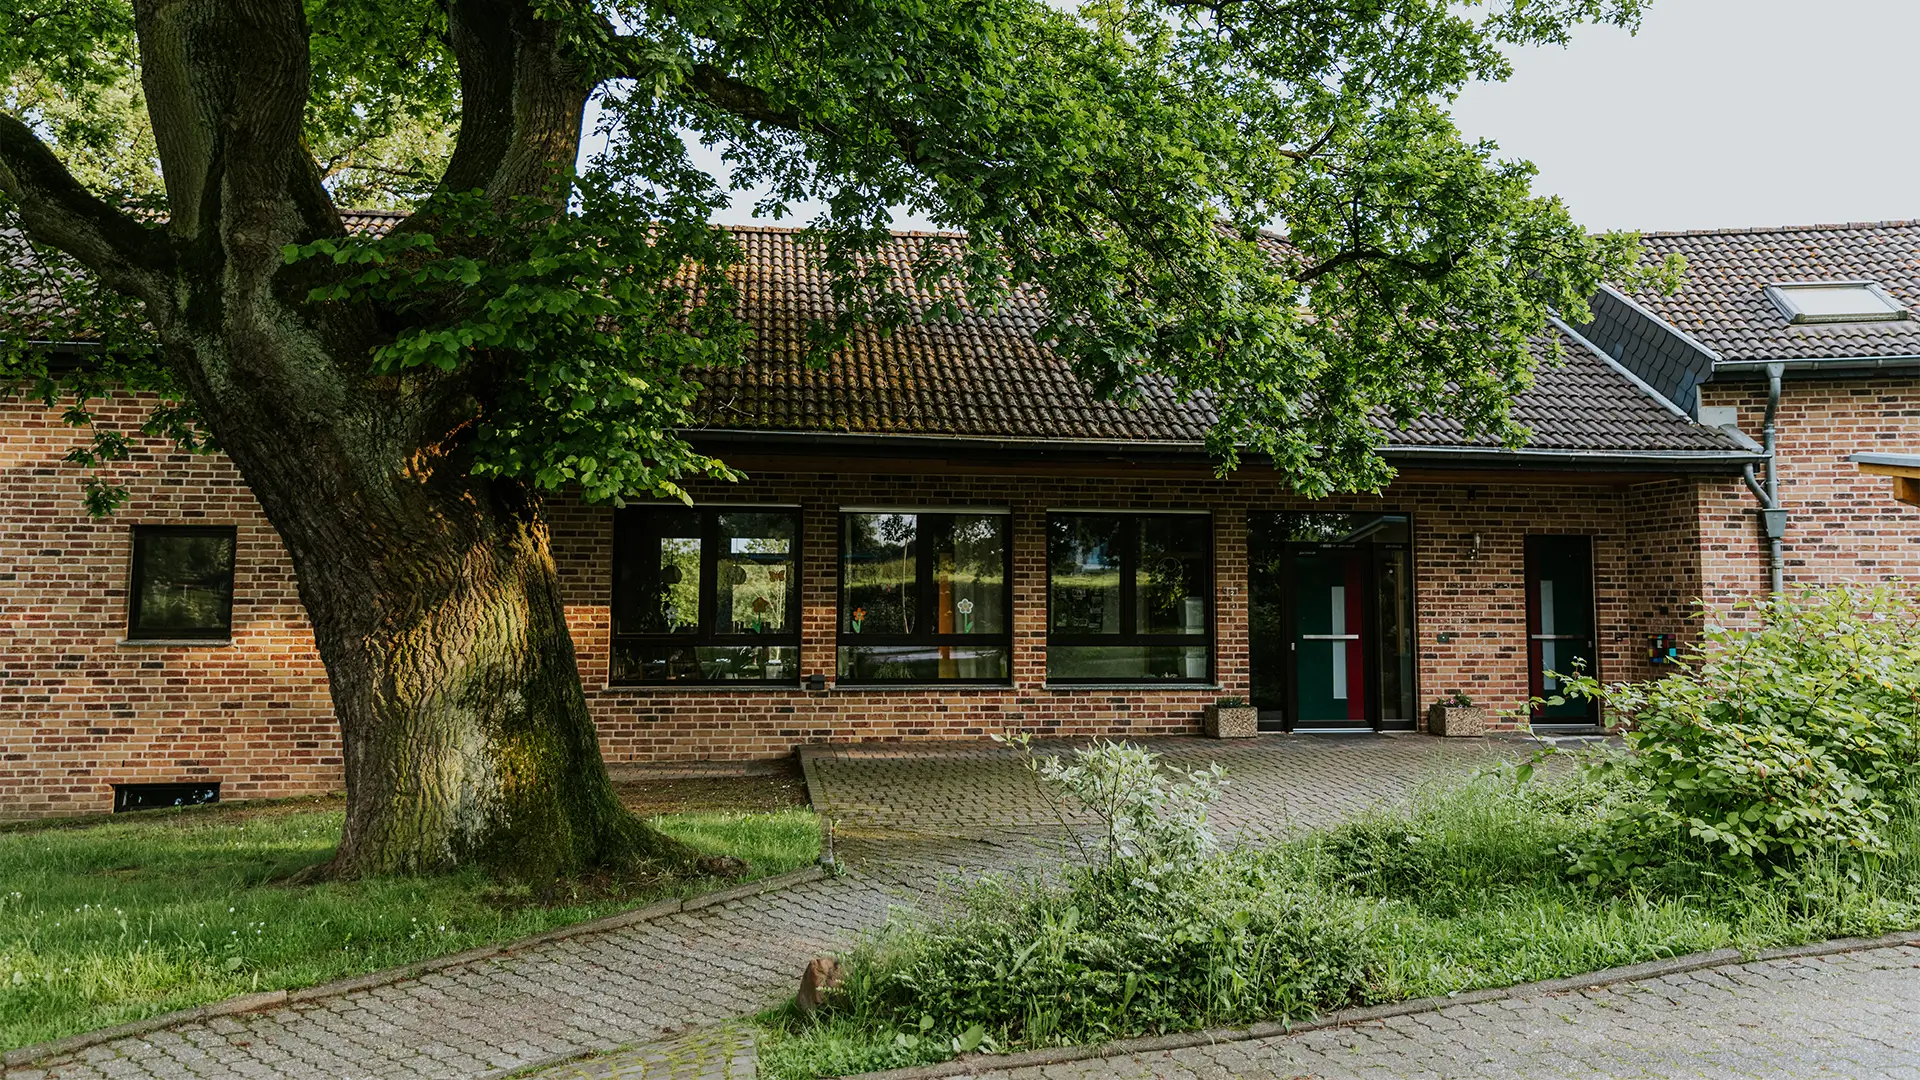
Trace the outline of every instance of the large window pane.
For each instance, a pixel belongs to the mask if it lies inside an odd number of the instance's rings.
[[[840,613],[842,631],[872,635],[913,635],[917,624],[917,552],[918,522],[917,515],[896,513],[861,513],[844,515],[843,584]]]
[[[718,543],[715,570],[715,635],[784,634],[790,630],[789,619],[794,605],[790,603],[795,585],[795,519],[783,513],[727,512],[718,515]]]
[[[946,518],[938,535],[930,538],[934,548],[934,577],[940,633],[999,635],[1008,632],[1009,626],[1005,602],[1007,542],[1004,515],[953,515]]]
[[[614,569],[612,681],[619,682],[790,682],[798,679],[799,517],[797,511],[674,507],[625,508],[617,515]]]
[[[147,526],[135,529],[133,581],[128,631],[131,638],[223,638],[229,635],[234,573],[235,531],[231,528]]]
[[[1073,515],[1056,517],[1050,521],[1049,580],[1051,629],[1058,634],[1118,634],[1122,632],[1121,603],[1121,519],[1116,516]]]
[[[1145,514],[1053,514],[1049,520],[1049,606],[1048,679],[1085,682],[1205,681],[1211,673],[1211,520],[1205,515]]]
[[[1174,517],[1150,517],[1139,520],[1139,556],[1136,569],[1136,628],[1143,634],[1201,635],[1205,633],[1209,582],[1208,519],[1191,516]]]
[[[993,513],[860,511],[843,514],[838,678],[845,683],[1000,681],[1010,677],[1011,631],[1008,561],[1010,553],[1006,515]]]

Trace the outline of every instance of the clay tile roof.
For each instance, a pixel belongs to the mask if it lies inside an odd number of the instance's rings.
[[[746,254],[737,279],[756,337],[746,364],[710,372],[699,406],[702,425],[710,429],[1197,444],[1216,418],[1207,397],[1182,397],[1165,378],[1145,378],[1137,407],[1098,401],[1064,361],[1033,341],[1044,315],[1041,297],[1031,292],[1016,296],[998,313],[966,315],[958,321],[910,325],[889,336],[863,330],[822,369],[804,366],[806,322],[833,312],[827,274],[811,259],[795,230],[740,226],[734,231]],[[1565,363],[1539,369],[1536,384],[1514,402],[1515,416],[1532,431],[1531,449],[1647,452],[1737,450],[1726,434],[1691,423],[1633,384],[1628,376],[1569,337],[1561,336]],[[1458,422],[1433,416],[1387,436],[1391,446],[1437,447],[1469,445]],[[957,242],[955,237],[904,233],[881,255],[899,270],[909,266],[920,244]],[[1545,333],[1534,343],[1537,357],[1547,360],[1550,339]]]
[[[1651,233],[1642,240],[1651,257],[1682,254],[1688,263],[1685,285],[1673,296],[1635,295],[1639,303],[1720,354],[1723,361],[1838,359],[1920,355],[1920,220],[1890,222]],[[1916,318],[1885,322],[1790,324],[1762,291],[1771,282],[1869,280],[1912,309]]]
[[[1183,396],[1162,376],[1143,376],[1138,405],[1098,401],[1064,361],[1034,341],[1044,316],[1042,296],[1031,290],[1018,293],[998,312],[965,314],[959,320],[907,325],[889,335],[862,329],[823,368],[804,365],[809,321],[833,314],[829,278],[798,230],[759,226],[734,227],[745,258],[733,271],[754,336],[746,363],[709,371],[696,407],[700,428],[712,430],[955,436],[1004,439],[1199,444],[1216,417],[1206,396]],[[1535,385],[1515,400],[1514,415],[1532,431],[1531,449],[1652,453],[1740,449],[1724,432],[1695,425],[1643,391],[1615,366],[1564,335],[1565,363],[1539,369]],[[1388,445],[1402,447],[1470,447],[1458,422],[1433,416],[1383,436]],[[925,244],[956,244],[956,234],[902,232],[879,255],[903,273]],[[352,230],[385,231],[405,216],[393,212],[353,211],[342,214]],[[27,297],[27,310],[10,300],[0,317],[32,324],[33,308],[57,302],[51,297]],[[1534,344],[1538,357],[1548,355],[1549,329]]]

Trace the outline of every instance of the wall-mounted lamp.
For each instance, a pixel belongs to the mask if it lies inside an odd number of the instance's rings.
[[[1481,554],[1482,548],[1482,538],[1480,532],[1470,533],[1468,558],[1472,560],[1477,560]]]

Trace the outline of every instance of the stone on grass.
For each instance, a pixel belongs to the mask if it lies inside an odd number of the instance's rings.
[[[797,1007],[802,1014],[810,1014],[823,1004],[843,983],[844,975],[837,961],[828,957],[817,957],[810,961],[803,973],[796,1001]]]

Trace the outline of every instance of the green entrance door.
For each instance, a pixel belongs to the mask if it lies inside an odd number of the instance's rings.
[[[1293,727],[1296,731],[1371,728],[1365,643],[1362,633],[1365,623],[1366,564],[1359,549],[1296,549],[1291,553],[1293,596],[1291,626],[1294,685]]]
[[[1526,549],[1529,650],[1532,696],[1541,700],[1563,695],[1562,682],[1557,676],[1580,672],[1597,675],[1592,543],[1588,536],[1528,535]],[[1539,726],[1591,726],[1599,722],[1598,701],[1565,697],[1562,703],[1537,707],[1532,721]]]

